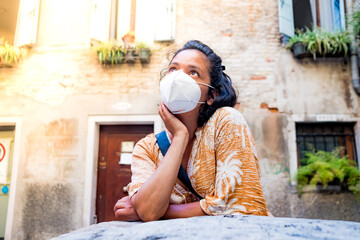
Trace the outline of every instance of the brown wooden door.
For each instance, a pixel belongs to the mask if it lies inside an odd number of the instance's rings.
[[[153,125],[105,125],[100,127],[100,137],[98,163],[97,185],[96,208],[97,222],[112,221],[116,220],[114,215],[113,208],[116,202],[121,198],[128,195],[126,191],[126,186],[131,180],[131,174],[130,165],[120,164],[120,160],[122,162],[131,155],[131,146],[148,134],[153,132]]]

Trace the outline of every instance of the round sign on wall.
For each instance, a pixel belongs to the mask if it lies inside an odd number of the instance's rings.
[[[7,194],[9,190],[10,189],[6,186],[5,185],[2,189],[2,192],[5,194]]]
[[[0,144],[0,163],[4,158],[6,153],[4,145],[1,143]]]

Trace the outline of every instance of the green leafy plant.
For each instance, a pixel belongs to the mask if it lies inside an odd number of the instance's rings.
[[[346,156],[342,157],[340,155],[340,149],[338,148],[331,152],[320,151],[316,152],[305,152],[305,159],[302,160],[306,165],[299,167],[297,174],[297,186],[298,194],[301,195],[304,187],[309,184],[312,185],[316,185],[321,184],[325,189],[329,183],[338,182],[344,188],[348,188],[354,194],[358,201],[360,201],[360,172],[359,168],[355,166],[355,163]]]
[[[4,43],[0,45],[0,65],[2,66],[11,67],[19,62],[23,54],[23,52],[20,48],[13,46],[9,44],[5,41]]]
[[[346,56],[348,53],[351,40],[348,32],[344,31],[340,31],[330,32],[326,31],[314,26],[312,31],[307,27],[305,32],[299,31],[290,39],[286,47],[292,50],[295,45],[299,43],[304,45],[306,50],[311,53],[314,59],[318,56],[328,57],[329,56]]]
[[[354,36],[355,38],[359,38],[360,36],[360,11],[355,11],[354,13],[350,14],[347,15],[347,24],[348,28],[350,25],[352,28],[351,32]]]
[[[136,42],[135,45],[136,50],[137,48],[137,53],[139,57],[141,63],[149,63],[151,54],[150,47],[147,43],[141,42]]]
[[[146,43],[144,42],[139,41],[135,42],[135,48],[138,49],[150,49],[150,46]]]
[[[128,43],[122,42],[112,41],[114,42],[100,42],[95,48],[97,52],[99,62],[102,64],[116,64],[124,62],[131,63],[135,63],[136,59],[140,59],[141,63],[148,63],[150,58],[151,53],[149,45],[143,42]]]
[[[123,44],[115,41],[111,42],[101,42],[96,46],[97,56],[98,54],[98,59],[101,64],[111,64],[120,63],[124,61],[124,57],[127,51]]]

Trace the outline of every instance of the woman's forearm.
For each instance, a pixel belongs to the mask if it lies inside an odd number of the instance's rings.
[[[177,176],[184,152],[188,142],[188,135],[185,134],[184,136],[180,135],[176,136],[172,139],[172,143],[167,153],[154,173],[143,185],[131,199],[133,205],[140,218],[144,221],[149,221],[156,220],[163,216],[167,209],[168,208],[170,196],[176,181]]]
[[[206,213],[204,212],[200,206],[200,202],[192,202],[194,203],[181,204],[177,204],[169,205],[167,210],[162,218],[165,219],[183,218],[206,215]]]

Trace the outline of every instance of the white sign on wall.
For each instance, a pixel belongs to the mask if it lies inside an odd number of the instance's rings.
[[[7,178],[9,159],[10,145],[11,139],[0,139],[0,184],[6,184],[7,182]]]

